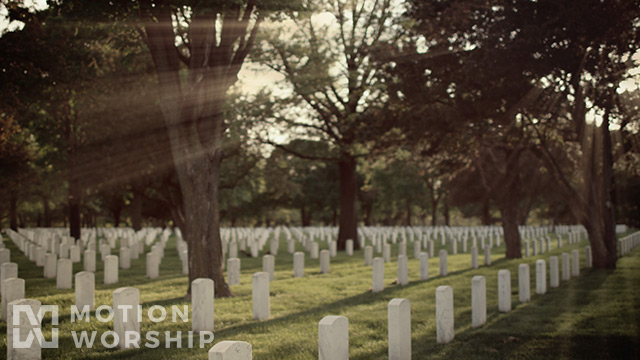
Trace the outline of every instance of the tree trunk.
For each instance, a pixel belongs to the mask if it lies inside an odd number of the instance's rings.
[[[185,223],[182,231],[189,248],[189,283],[198,278],[208,278],[213,279],[215,286],[215,296],[220,297],[230,296],[231,292],[225,280],[222,265],[222,247],[219,229],[220,224],[218,196],[219,192],[220,158],[201,157],[190,161],[193,168],[197,170],[187,179],[189,186],[181,186],[184,200],[185,218]]]
[[[502,223],[504,234],[504,238],[506,249],[506,258],[522,258],[521,247],[521,243],[520,234],[518,228],[518,201],[515,197],[507,196],[504,201],[501,208]]]
[[[345,250],[346,244],[346,240],[350,239],[354,241],[354,250],[359,249],[359,242],[357,238],[357,213],[356,215],[357,187],[356,160],[350,157],[345,157],[339,164],[340,188],[340,204],[339,227],[339,233],[337,247],[341,250]]]
[[[43,217],[44,215],[43,223],[44,227],[50,228],[52,225],[51,210],[49,202],[49,198],[46,196],[42,196],[42,197],[44,212]]]
[[[411,201],[408,197],[406,200],[406,210],[407,216],[405,225],[408,226],[412,226],[412,206]]]
[[[593,212],[589,212],[591,223],[602,223],[601,235],[597,231],[593,231],[593,236],[589,232],[589,237],[592,249],[596,246],[598,251],[592,251],[594,267],[602,269],[615,269],[617,258],[617,244],[615,232],[615,190],[612,167],[613,163],[611,139],[609,129],[609,110],[607,110],[601,126],[602,130],[602,184],[600,193],[601,197],[599,207],[601,207],[602,216],[600,217]]]
[[[71,179],[69,182],[68,203],[69,209],[69,220],[70,236],[75,238],[77,240],[81,238],[81,212],[80,210],[82,201],[80,192],[79,185],[75,179]]]
[[[10,224],[10,228],[15,231],[17,231],[18,227],[18,214],[17,205],[18,199],[17,195],[14,191],[10,191],[10,207],[9,212]]]
[[[131,205],[132,227],[136,232],[142,229],[142,212],[143,198],[140,192],[134,187],[132,204]]]
[[[303,227],[307,227],[311,226],[312,216],[310,209],[308,209],[304,206],[301,206],[301,222]]]
[[[443,209],[443,213],[445,224],[446,226],[450,226],[450,210],[448,202],[448,199],[445,198]]]
[[[119,227],[121,219],[122,208],[118,207],[117,209],[114,209],[113,213],[114,223],[114,227]]]
[[[431,225],[435,227],[437,224],[437,213],[438,199],[432,199],[431,204],[431,211],[432,215],[431,220]]]
[[[193,15],[189,26],[190,52],[187,76],[184,80],[181,75],[180,62],[176,49],[170,7],[160,7],[156,16],[158,22],[145,25],[147,43],[154,62],[161,92],[161,106],[166,127],[169,137],[173,163],[177,174],[182,194],[183,213],[185,221],[181,229],[189,250],[189,286],[186,297],[190,297],[191,281],[197,278],[211,278],[215,285],[215,296],[224,297],[232,295],[224,277],[222,266],[222,247],[219,229],[220,225],[219,192],[220,164],[224,155],[222,148],[223,136],[226,127],[223,116],[224,97],[229,88],[236,80],[240,65],[234,57],[233,46],[234,40],[228,38],[232,32],[222,32],[220,46],[216,42],[216,37],[211,35],[213,29],[210,17]],[[233,16],[224,16],[225,28],[232,26],[239,28],[239,24],[233,22]]]
[[[482,225],[487,226],[491,225],[491,217],[490,212],[489,199],[485,198],[482,203],[482,217],[481,222],[482,220]]]

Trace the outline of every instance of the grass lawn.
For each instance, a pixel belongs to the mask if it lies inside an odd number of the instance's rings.
[[[276,264],[275,281],[271,283],[271,319],[260,322],[252,320],[251,274],[262,270],[261,259],[241,258],[241,284],[232,287],[235,297],[215,300],[215,341],[240,340],[249,342],[253,348],[254,359],[317,359],[318,323],[325,315],[342,315],[349,319],[350,359],[387,359],[387,303],[394,298],[406,298],[411,301],[413,359],[640,359],[640,247],[619,261],[616,271],[598,271],[584,268],[584,242],[568,245],[565,238],[564,247],[557,250],[557,241],[552,240],[551,252],[518,260],[504,260],[504,246],[494,249],[491,266],[471,270],[469,253],[448,256],[449,276],[437,277],[439,240],[435,251],[436,257],[429,260],[431,280],[419,281],[419,261],[413,258],[413,245],[408,243],[410,282],[407,286],[392,285],[397,273],[397,261],[385,264],[385,291],[370,294],[372,268],[364,266],[362,249],[349,258],[343,252],[331,260],[331,274],[320,274],[319,261],[305,256],[305,278],[293,278],[292,256],[286,252],[286,243],[282,238]],[[104,348],[98,340],[91,349],[75,347],[70,331],[97,330],[99,336],[112,328],[112,322],[102,323],[92,316],[90,322],[70,322],[69,306],[74,303],[74,290],[56,290],[55,279],[42,279],[43,269],[28,261],[6,237],[5,244],[11,251],[11,260],[19,264],[19,277],[26,279],[26,297],[39,300],[44,304],[60,304],[59,349],[43,349],[42,357],[48,359],[206,359],[209,348],[165,348],[162,334],[160,348],[145,348],[144,334],[148,331],[183,331],[183,347],[187,343],[186,334],[191,328],[191,323],[153,322],[145,315],[152,305],[166,306],[169,314],[171,305],[191,305],[183,299],[187,285],[187,277],[181,274],[181,268],[173,237],[167,244],[158,279],[146,280],[144,256],[132,261],[131,270],[120,270],[118,285],[103,285],[103,264],[98,260],[96,275],[96,305],[112,305],[112,291],[119,287],[132,286],[139,289],[144,314],[142,324],[143,348],[122,351]],[[560,283],[559,288],[549,288],[546,295],[535,295],[535,261],[568,252],[580,249],[581,276]],[[454,290],[455,322],[455,339],[447,345],[436,344],[435,311],[435,288],[440,285],[451,285]],[[471,329],[471,278],[475,275],[485,275],[487,288],[487,325]],[[497,271],[509,268],[512,282],[512,312],[499,313],[497,307]],[[518,302],[518,266],[522,262],[530,265],[532,300],[524,304]],[[6,354],[6,324],[0,323],[0,359]],[[44,324],[45,338],[49,339],[51,326]],[[74,265],[74,273],[83,270],[80,262]],[[480,249],[478,262],[483,263],[483,253]],[[396,258],[397,246],[393,246],[392,258]]]

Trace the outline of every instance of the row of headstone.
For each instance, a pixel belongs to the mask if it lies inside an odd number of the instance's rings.
[[[627,254],[636,247],[640,245],[640,231],[635,233],[634,233],[619,239],[618,242],[618,252],[621,257]]]
[[[379,292],[384,290],[384,259],[377,257],[371,261],[373,266],[372,275],[372,292]],[[404,285],[408,284],[408,258],[404,255],[400,254],[398,257],[398,270],[397,281],[399,285]],[[430,276],[429,271],[429,254],[425,252],[421,252],[418,256],[420,266],[419,275],[420,281],[428,280]],[[448,254],[447,250],[443,249],[439,251],[439,276],[443,277],[448,275]],[[479,267],[478,262],[478,256],[477,247],[471,248],[471,268],[476,269]],[[484,253],[484,265],[491,265],[491,248],[487,246]],[[365,251],[365,265],[367,262],[367,254]]]

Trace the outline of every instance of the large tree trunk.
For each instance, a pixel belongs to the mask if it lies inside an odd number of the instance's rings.
[[[522,258],[521,247],[521,243],[520,234],[518,228],[518,203],[517,199],[508,196],[503,203],[501,209],[503,232],[504,230],[504,238],[506,249],[506,258]]]
[[[184,222],[181,229],[189,250],[189,286],[186,297],[190,297],[191,281],[198,278],[211,278],[215,285],[215,297],[231,296],[231,292],[225,280],[222,265],[222,247],[219,229],[220,219],[218,198],[220,171],[220,164],[224,155],[222,148],[223,135],[225,128],[223,113],[224,98],[230,86],[236,81],[241,62],[247,48],[240,49],[243,53],[236,59],[233,53],[234,38],[225,38],[217,45],[215,36],[211,36],[216,22],[210,16],[193,15],[189,26],[190,52],[187,76],[183,83],[180,71],[180,61],[175,45],[175,35],[172,28],[171,10],[167,7],[160,7],[156,17],[159,22],[145,25],[147,43],[156,67],[162,98],[162,111],[169,137],[173,162],[181,188]],[[233,21],[233,15],[224,16],[225,27],[234,26],[241,30],[238,23]],[[234,36],[235,32],[223,31],[221,37]]]
[[[219,297],[231,296],[231,292],[225,280],[222,265],[222,244],[219,230],[220,224],[218,195],[219,197],[220,158],[214,158],[202,157],[191,162],[196,174],[201,175],[188,177],[189,186],[182,186],[185,214],[185,227],[183,231],[183,236],[187,242],[189,249],[189,283],[198,278],[208,278],[213,279],[215,286],[215,295]]]
[[[17,195],[15,191],[11,191],[10,194],[10,207],[9,212],[10,224],[10,228],[15,231],[17,231],[18,227],[18,212],[17,207],[18,199]]]
[[[406,210],[407,216],[405,225],[408,226],[412,226],[412,204],[410,198],[406,199]]]
[[[44,211],[43,218],[44,216],[43,223],[44,227],[48,228],[52,226],[52,221],[51,210],[48,196],[43,195],[42,198]]]
[[[301,214],[301,223],[303,227],[307,227],[311,226],[311,222],[312,216],[311,211],[306,208],[305,206],[301,206],[300,210]]]
[[[447,197],[444,200],[443,212],[444,220],[446,226],[450,226],[450,210]]]
[[[615,269],[617,258],[617,243],[615,233],[615,217],[613,200],[615,197],[613,185],[611,142],[609,130],[609,111],[606,111],[601,128],[601,138],[598,139],[594,130],[592,145],[590,149],[591,153],[591,181],[585,184],[585,190],[591,193],[587,197],[590,203],[583,216],[583,224],[587,231],[592,250],[593,266],[600,269]],[[602,152],[602,167],[600,172],[597,171],[597,163],[595,153],[599,147]],[[599,139],[602,144],[597,144]]]
[[[482,225],[487,226],[491,225],[491,217],[490,212],[489,199],[485,198],[482,203],[482,215],[481,217]]]
[[[602,125],[603,137],[603,159],[602,163],[603,169],[602,205],[604,207],[603,211],[604,227],[604,243],[607,250],[606,260],[604,263],[598,262],[598,268],[607,268],[612,269],[616,267],[617,257],[617,241],[615,231],[616,220],[615,217],[615,201],[616,197],[615,190],[615,181],[612,168],[613,164],[613,160],[611,139],[609,129],[609,111],[607,111]]]
[[[339,227],[339,233],[337,246],[339,250],[344,250],[346,246],[346,240],[350,239],[354,241],[354,250],[359,249],[359,242],[357,238],[357,216],[356,212],[357,188],[356,162],[354,158],[346,157],[339,164],[340,186],[340,204]]]
[[[431,225],[435,227],[437,224],[437,213],[438,199],[432,199],[431,204],[431,211],[432,215],[431,220]]]
[[[133,194],[133,199],[131,205],[132,227],[136,232],[142,229],[142,212],[143,198],[140,191],[138,191],[137,187],[134,187]]]
[[[118,207],[117,209],[114,209],[113,214],[114,223],[114,227],[119,227],[121,219],[122,208]]]

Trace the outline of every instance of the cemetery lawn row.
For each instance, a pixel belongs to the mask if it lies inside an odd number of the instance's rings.
[[[585,269],[584,249],[586,242],[568,245],[565,238],[564,247],[558,250],[554,238],[551,252],[516,260],[504,260],[504,246],[494,249],[491,266],[470,270],[470,254],[448,255],[449,276],[438,278],[438,252],[429,262],[431,279],[419,282],[419,261],[413,257],[412,246],[406,246],[409,257],[409,284],[403,287],[391,284],[397,275],[397,260],[385,264],[385,291],[375,294],[368,291],[371,286],[371,267],[363,266],[363,250],[355,251],[353,258],[341,253],[331,260],[331,273],[321,275],[318,261],[305,256],[305,278],[292,278],[292,256],[286,252],[286,242],[281,238],[280,252],[276,259],[275,281],[271,283],[271,318],[258,323],[252,319],[251,274],[261,270],[261,259],[242,257],[241,285],[231,287],[236,297],[215,300],[215,342],[226,340],[242,340],[252,344],[254,359],[317,359],[318,323],[325,315],[342,315],[349,319],[350,359],[387,359],[387,303],[394,298],[406,298],[411,301],[413,359],[503,359],[526,358],[544,359],[581,358],[619,359],[640,357],[640,248],[618,261],[618,269],[609,272]],[[191,305],[183,299],[188,279],[182,273],[173,237],[167,245],[158,280],[146,280],[144,257],[132,261],[131,270],[120,270],[119,284],[103,285],[102,261],[98,261],[96,275],[96,305],[112,305],[112,292],[119,287],[130,286],[138,288],[143,306],[142,348],[123,351],[105,349],[99,342],[100,335],[113,328],[111,322],[101,323],[92,315],[90,322],[70,322],[69,306],[74,303],[74,290],[56,290],[55,279],[42,279],[42,270],[26,259],[11,242],[5,240],[13,261],[19,264],[19,277],[26,279],[26,297],[38,299],[44,304],[60,304],[59,349],[43,349],[43,359],[206,359],[209,347],[187,349],[187,333],[191,328],[190,322],[171,323],[171,305]],[[559,288],[549,288],[546,295],[535,295],[535,260],[548,258],[575,249],[580,249],[581,276],[560,283]],[[447,345],[436,344],[435,313],[435,288],[440,285],[451,285],[454,291],[455,321],[455,339]],[[477,329],[471,329],[471,278],[475,275],[485,275],[487,288],[487,324]],[[497,307],[497,271],[507,269],[511,270],[513,311],[499,314]],[[529,264],[531,269],[532,301],[526,304],[518,303],[518,266],[521,262]],[[98,331],[94,348],[76,348],[70,331]],[[147,309],[153,305],[165,306],[169,315],[166,321],[154,324],[147,316]],[[173,338],[182,331],[182,349],[165,348],[164,331],[170,331]],[[153,349],[145,347],[145,333],[149,331],[159,331],[160,347]],[[0,354],[6,354],[6,324],[0,324]],[[43,330],[47,340],[51,335],[51,324],[46,323]],[[74,265],[74,273],[82,270],[82,263]],[[397,245],[392,247],[395,260]]]

